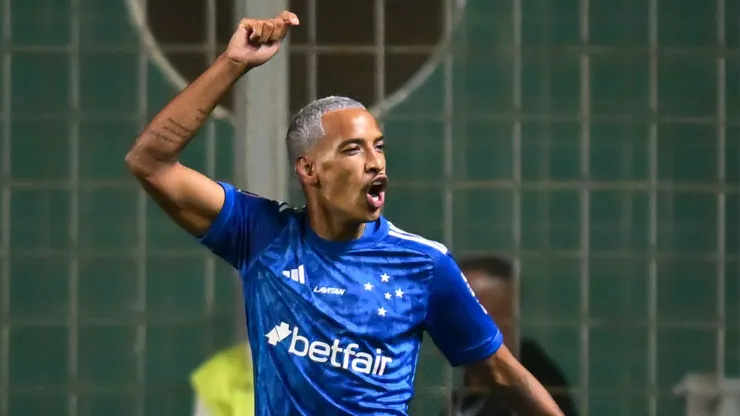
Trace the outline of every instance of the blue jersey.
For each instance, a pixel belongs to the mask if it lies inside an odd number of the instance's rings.
[[[334,242],[323,239],[312,231],[302,210],[237,190],[228,184],[222,184],[226,194],[223,209],[200,242],[239,270],[243,285],[248,331],[255,372],[256,415],[310,415],[407,415],[423,331],[427,331],[450,363],[455,366],[482,360],[494,354],[502,343],[502,334],[476,299],[456,263],[443,245],[400,230],[383,218],[367,225],[363,237],[349,242]]]

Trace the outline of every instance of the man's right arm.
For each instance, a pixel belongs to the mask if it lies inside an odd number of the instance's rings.
[[[222,55],[195,81],[172,100],[152,121],[144,130],[126,156],[126,163],[129,169],[141,183],[144,188],[171,218],[184,229],[196,237],[202,236],[209,228],[223,206],[225,197],[223,188],[217,183],[203,175],[178,163],[179,154],[193,138],[223,95],[246,71],[246,65],[235,62]]]
[[[295,14],[286,11],[271,19],[242,19],[230,41],[226,51],[197,79],[170,102],[152,121],[140,135],[126,157],[126,163],[129,169],[138,179],[146,190],[175,222],[187,231],[197,237],[203,237],[217,218],[225,204],[234,201],[218,183],[180,164],[178,158],[183,149],[193,138],[225,93],[247,70],[263,64],[277,53],[289,27],[300,23]],[[243,195],[240,200],[250,199]],[[220,236],[223,241],[228,236]],[[214,243],[213,236],[209,240]]]

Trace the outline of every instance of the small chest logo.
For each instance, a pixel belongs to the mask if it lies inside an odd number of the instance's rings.
[[[315,293],[333,295],[341,296],[345,294],[345,289],[342,289],[333,287],[315,286],[313,292]]]
[[[282,272],[283,276],[301,284],[305,284],[305,272],[304,267],[305,266],[301,265],[295,269],[285,270]]]

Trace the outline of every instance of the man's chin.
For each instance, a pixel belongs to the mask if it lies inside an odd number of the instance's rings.
[[[366,221],[367,223],[376,221],[380,218],[381,214],[381,210],[377,210],[376,212],[368,216],[368,217]]]
[[[364,216],[363,221],[363,222],[367,223],[372,222],[378,220],[382,213],[382,208],[383,207],[379,208],[368,207],[368,209]]]

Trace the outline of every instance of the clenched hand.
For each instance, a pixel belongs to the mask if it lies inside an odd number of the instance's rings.
[[[288,11],[284,12],[272,19],[253,19],[245,18],[241,20],[238,27],[229,42],[225,55],[233,62],[242,65],[247,70],[264,64],[276,54],[283,40],[288,33],[290,27],[299,25],[299,19],[295,14]]]

